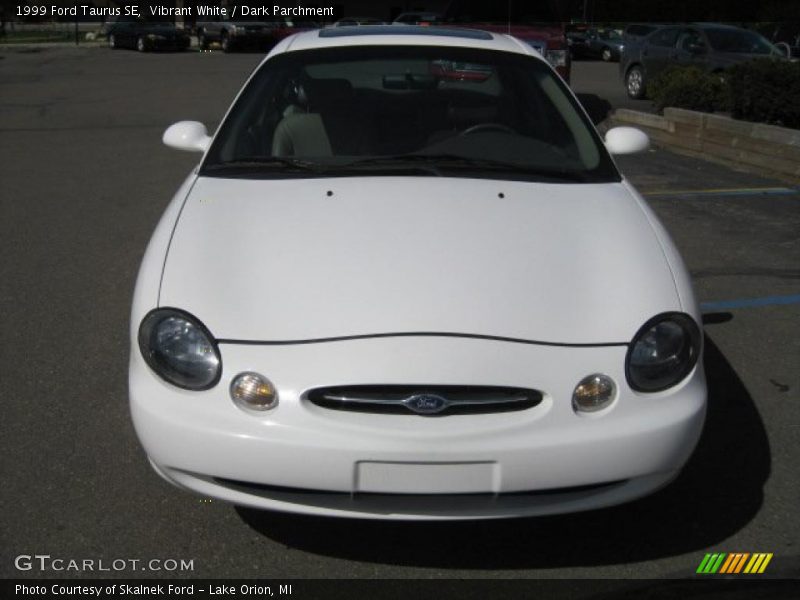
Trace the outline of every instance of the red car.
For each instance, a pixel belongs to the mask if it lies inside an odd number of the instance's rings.
[[[571,63],[566,34],[566,24],[561,20],[558,8],[559,4],[556,0],[537,2],[488,3],[484,0],[452,0],[443,15],[442,25],[474,28],[495,33],[508,33],[527,43],[544,56],[568,84],[570,79]]]

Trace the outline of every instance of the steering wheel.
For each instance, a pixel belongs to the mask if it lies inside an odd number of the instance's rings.
[[[487,131],[496,131],[511,134],[516,134],[516,131],[510,127],[500,123],[493,123],[482,123],[469,127],[460,133],[461,136],[472,135],[470,134]]]

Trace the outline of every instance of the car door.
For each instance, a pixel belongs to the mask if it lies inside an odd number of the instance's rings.
[[[675,64],[683,66],[697,66],[704,69],[708,69],[708,56],[709,48],[704,37],[698,30],[689,28],[680,32],[677,39]]]
[[[658,30],[648,37],[641,53],[641,59],[646,73],[646,77],[650,80],[675,63],[677,55],[676,45],[678,36],[682,28],[672,27],[668,27],[663,29]]]

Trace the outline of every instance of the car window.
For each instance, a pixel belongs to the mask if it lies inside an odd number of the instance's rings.
[[[666,28],[655,32],[647,39],[650,45],[663,47],[674,47],[676,43],[676,40],[680,30],[676,28]]]
[[[704,30],[707,36],[710,44],[715,50],[723,52],[742,53],[770,55],[779,53],[774,46],[760,35],[752,31],[732,29],[715,29],[711,28]]]
[[[686,30],[680,33],[678,40],[678,48],[685,51],[690,51],[690,48],[694,46],[704,46],[705,44],[703,38],[699,32],[692,30]]]
[[[422,157],[446,156],[452,173],[476,176],[481,169],[459,169],[458,161],[483,161],[488,177],[506,171],[562,172],[579,181],[620,180],[594,129],[563,83],[544,62],[524,55],[459,48],[362,46],[356,47],[291,52],[276,56],[259,69],[230,112],[205,160],[204,172],[214,165],[280,158],[312,164],[327,173],[383,157],[412,157],[419,163]]]

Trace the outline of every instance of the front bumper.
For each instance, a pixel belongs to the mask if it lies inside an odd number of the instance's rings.
[[[210,391],[194,392],[176,389],[152,374],[134,347],[130,370],[131,409],[137,433],[155,469],[169,481],[196,492],[248,506],[314,514],[405,519],[487,518],[572,512],[617,504],[653,492],[676,476],[697,443],[704,419],[706,395],[704,374],[699,367],[675,389],[647,396],[630,391],[624,377],[625,347],[563,348],[474,339],[403,337],[283,346],[221,344],[223,371],[221,382]],[[539,406],[516,412],[438,417],[344,412],[314,406],[303,397],[306,390],[335,384],[512,385],[540,390],[545,395]],[[270,378],[281,394],[278,408],[257,416],[236,408],[228,394],[229,381],[240,371],[257,371]],[[591,415],[576,415],[570,402],[574,387],[584,376],[599,372],[612,376],[618,387],[618,398],[607,410]]]

